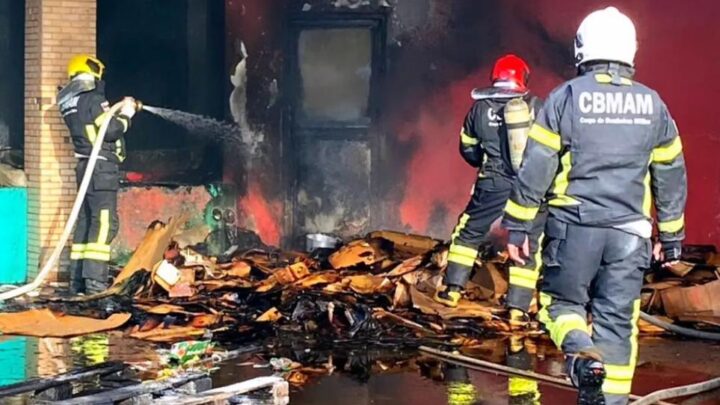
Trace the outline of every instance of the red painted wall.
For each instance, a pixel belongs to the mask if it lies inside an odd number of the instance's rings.
[[[689,198],[686,212],[688,243],[710,243],[720,245],[720,160],[720,115],[712,111],[720,91],[720,51],[717,45],[720,40],[720,25],[716,22],[720,12],[720,2],[712,0],[696,0],[690,3],[670,0],[644,0],[615,2],[620,9],[624,11],[635,21],[638,31],[639,49],[636,61],[638,80],[656,89],[667,103],[679,127],[684,144],[689,180]],[[582,2],[538,1],[549,5],[539,14],[547,27],[562,26],[564,22],[577,22],[591,7]],[[608,2],[592,2],[599,4]]]
[[[463,118],[472,102],[468,94],[473,87],[485,85],[493,59],[507,52],[518,53],[532,64],[531,88],[543,97],[560,82],[573,76],[572,45],[575,30],[584,16],[596,9],[615,4],[635,21],[639,37],[636,79],[658,90],[676,119],[683,138],[689,175],[690,194],[687,210],[687,242],[720,244],[720,159],[716,157],[720,139],[715,133],[720,125],[720,115],[711,110],[720,91],[719,25],[720,3],[714,0],[695,0],[691,3],[672,0],[567,1],[561,0],[416,0],[390,3],[394,6],[389,22],[387,71],[380,126],[386,139],[381,161],[383,177],[378,198],[385,202],[374,222],[384,227],[448,237],[469,196],[475,172],[463,162],[457,152],[458,133]],[[244,40],[251,55],[248,70],[248,106],[251,123],[263,125],[272,146],[264,164],[250,168],[234,168],[226,162],[226,179],[242,184],[240,189],[250,193],[239,201],[240,211],[246,210],[248,222],[256,224],[264,238],[278,240],[282,219],[283,183],[278,175],[279,119],[276,108],[270,108],[269,81],[276,79],[282,92],[282,67],[286,12],[289,2],[262,0],[227,0],[228,67],[238,62],[238,40]],[[314,10],[326,1],[308,0]],[[408,7],[415,7],[423,15],[408,13]]]
[[[512,1],[503,1],[497,16],[508,30],[500,39],[496,47],[497,55],[511,50],[532,61],[533,75],[530,86],[543,97],[562,80],[561,72],[557,71],[557,61],[548,56],[546,39],[537,36],[533,27],[521,23],[530,15],[539,21],[551,37],[565,41],[570,50],[575,30],[584,16],[591,11],[612,4],[630,16],[636,23],[639,40],[639,51],[636,59],[637,73],[636,79],[656,89],[667,103],[679,126],[684,144],[689,176],[690,193],[687,209],[687,242],[720,244],[720,162],[718,154],[720,143],[720,115],[711,111],[720,92],[720,56],[717,44],[720,40],[720,25],[716,24],[720,11],[720,2],[709,0],[695,0],[689,8],[687,3],[670,0],[616,1],[591,1],[573,2],[560,0]],[[403,187],[405,191],[400,210],[400,219],[414,231],[426,232],[432,209],[438,204],[458,214],[466,204],[474,170],[464,165],[457,153],[455,136],[471,102],[468,96],[470,89],[488,77],[490,65],[485,63],[465,78],[438,89],[418,108],[416,117],[408,117],[397,125],[398,136],[416,141],[417,148],[410,163],[409,177]],[[449,233],[453,219],[450,215],[446,225]]]

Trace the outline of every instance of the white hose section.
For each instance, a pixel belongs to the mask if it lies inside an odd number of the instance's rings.
[[[92,149],[84,176],[79,187],[78,192],[71,211],[60,239],[40,272],[32,282],[9,291],[0,294],[0,301],[12,299],[28,293],[36,289],[40,286],[51,271],[58,260],[72,232],[91,180],[92,174],[101,149],[106,132],[110,122],[114,115],[122,108],[122,103],[118,103],[109,109],[106,117],[102,123]]]

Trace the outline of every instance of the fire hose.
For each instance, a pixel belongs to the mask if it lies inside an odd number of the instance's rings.
[[[111,120],[116,113],[121,109],[123,103],[118,103],[110,108],[104,120],[101,125],[88,160],[87,168],[81,182],[71,211],[59,240],[50,256],[35,279],[30,283],[0,294],[0,301],[8,300],[31,292],[40,286],[56,264],[72,232],[78,216],[88,188],[103,142],[105,136]]]
[[[634,402],[633,405],[647,405],[661,403],[661,400],[666,399],[688,396],[705,392],[720,388],[720,377],[714,379],[694,384],[670,388],[656,391],[641,398]]]
[[[671,332],[689,337],[709,340],[720,341],[720,333],[716,333],[696,330],[675,325],[661,320],[644,312],[640,312],[640,318],[647,322]]]
[[[515,375],[561,387],[575,389],[567,379],[560,378],[507,366],[462,355],[423,346],[418,349],[424,353],[447,362],[472,369],[487,372],[491,370],[497,373],[507,375]],[[629,395],[633,405],[647,405],[651,404],[672,405],[662,400],[692,395],[720,388],[720,377],[707,381],[689,385],[660,390],[645,396],[640,396],[632,394]]]

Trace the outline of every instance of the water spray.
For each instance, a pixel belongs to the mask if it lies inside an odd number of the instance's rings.
[[[226,146],[237,148],[234,152],[247,157],[256,153],[263,140],[262,133],[254,131],[247,126],[240,123],[222,121],[209,117],[184,111],[160,107],[145,105],[141,103],[139,107],[143,110],[172,123],[186,130],[189,135],[200,137],[216,142],[224,142]]]

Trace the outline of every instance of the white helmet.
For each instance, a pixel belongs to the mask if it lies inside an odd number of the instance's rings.
[[[589,61],[599,60],[614,61],[634,66],[634,59],[637,48],[636,30],[632,21],[615,7],[609,7],[591,13],[583,20],[578,29],[575,40],[575,48],[576,66]]]

